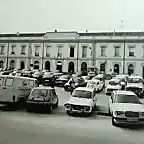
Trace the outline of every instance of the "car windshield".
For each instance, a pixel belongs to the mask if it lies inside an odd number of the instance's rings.
[[[118,85],[120,83],[117,81],[110,81],[109,84],[112,85]]]
[[[90,99],[92,98],[92,92],[83,90],[74,90],[74,92],[72,94],[73,97],[83,98]]]
[[[70,77],[67,75],[63,75],[59,78],[62,79],[68,79]]]
[[[44,89],[34,89],[31,94],[31,96],[39,96],[46,97],[48,92],[48,90]]]
[[[142,79],[138,78],[128,78],[128,83],[142,83]]]
[[[134,95],[124,95],[120,94],[116,96],[115,102],[118,103],[130,103],[137,104],[141,104],[141,103],[138,97]]]

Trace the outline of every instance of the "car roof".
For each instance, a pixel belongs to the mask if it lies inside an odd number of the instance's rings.
[[[142,76],[132,75],[128,77],[131,78],[137,78],[142,79]]]
[[[49,87],[45,86],[41,86],[39,87],[32,88],[34,89],[32,90],[37,89],[42,89],[49,90],[53,90],[54,88]]]
[[[92,79],[92,80],[87,81],[89,82],[100,82],[100,80],[96,79]]]
[[[118,74],[120,75],[116,75],[116,78],[126,78],[127,76],[128,75]]]
[[[99,75],[95,76],[96,77],[104,77],[104,74],[97,74]]]
[[[118,82],[121,81],[117,78],[113,78],[109,81],[114,81]]]
[[[115,92],[117,93],[116,94],[129,95],[136,95],[131,91],[119,90]]]
[[[0,75],[0,77],[15,78],[23,79],[30,80],[38,80],[34,78],[24,77],[20,76],[16,76],[4,75]]]
[[[85,87],[79,87],[74,90],[81,90],[84,91],[82,90],[87,91],[93,92],[93,89]]]

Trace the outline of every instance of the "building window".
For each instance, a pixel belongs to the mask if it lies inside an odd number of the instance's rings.
[[[114,56],[120,56],[120,52],[119,54],[120,50],[120,47],[119,46],[115,46],[115,51]]]
[[[129,56],[134,56],[134,46],[130,46],[129,49]]]
[[[85,58],[87,57],[87,46],[83,46],[82,49],[82,57]]]
[[[2,46],[0,48],[0,54],[3,55],[4,53],[4,48],[6,47]]]
[[[58,46],[58,50],[57,57],[62,57],[62,49],[63,47],[62,46]]]
[[[46,57],[50,57],[50,51],[51,47],[49,46],[47,46],[46,49]]]
[[[21,54],[25,54],[25,52],[26,46],[21,46]]]
[[[11,48],[11,54],[15,54],[15,47],[17,46],[12,45]]]
[[[74,57],[74,46],[70,46],[70,57]]]
[[[39,48],[41,47],[37,46],[35,48],[35,56],[39,56]]]
[[[106,46],[101,46],[101,56],[106,56]]]

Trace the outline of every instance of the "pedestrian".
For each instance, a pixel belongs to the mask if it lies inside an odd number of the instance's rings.
[[[56,81],[54,74],[51,79],[51,87],[54,88],[55,86],[55,79]]]
[[[75,89],[75,82],[73,78],[72,78],[70,82],[71,91],[70,94],[72,94],[74,89]]]

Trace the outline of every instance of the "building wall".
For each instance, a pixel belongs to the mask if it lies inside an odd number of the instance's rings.
[[[44,37],[40,36],[36,37],[10,37],[12,38],[6,37],[0,37],[0,49],[3,44],[4,46],[4,54],[0,54],[0,61],[3,60],[5,69],[7,66],[7,61],[8,59],[8,69],[10,66],[10,61],[13,60],[15,61],[15,68],[19,70],[22,60],[25,64],[26,69],[30,68],[30,64],[34,64],[37,60],[39,63],[39,69],[45,69],[45,65],[46,61],[50,61],[50,69],[54,72],[56,69],[57,62],[62,62],[62,71],[68,71],[69,63],[73,61],[75,71],[80,71],[82,63],[86,62],[88,67],[89,66],[93,65],[100,69],[100,64],[105,63],[106,69],[106,73],[110,72],[110,70],[114,71],[114,65],[119,65],[119,73],[128,73],[128,67],[131,63],[134,67],[134,73],[138,74],[143,75],[144,57],[144,40],[138,36],[94,36],[96,35],[88,36],[82,36],[77,33],[49,33]],[[134,44],[134,56],[129,56],[129,46]],[[83,45],[87,47],[87,56],[83,58],[82,55],[82,49]],[[101,56],[101,46],[106,46],[106,56]],[[58,46],[62,46],[62,57],[57,57]],[[114,56],[115,50],[115,46],[120,46],[119,56]],[[50,57],[46,57],[46,47],[50,45]],[[70,57],[70,46],[74,46],[74,57]],[[35,56],[35,50],[36,46],[39,46],[39,56]],[[15,45],[15,54],[11,54],[11,45]],[[25,44],[25,54],[21,54],[21,46]],[[33,50],[31,55],[30,48]],[[123,56],[125,52],[125,57]],[[7,56],[8,53],[8,58]]]

